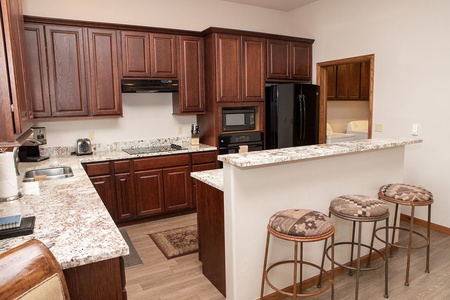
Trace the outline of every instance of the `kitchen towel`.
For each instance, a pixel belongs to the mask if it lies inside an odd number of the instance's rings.
[[[0,199],[5,198],[5,199],[19,195],[18,184],[18,178],[16,174],[15,164],[13,152],[4,152],[0,154]]]

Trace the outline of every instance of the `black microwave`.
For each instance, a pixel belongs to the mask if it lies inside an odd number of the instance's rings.
[[[255,108],[241,108],[237,109],[225,108],[222,111],[222,132],[238,131],[255,130]]]

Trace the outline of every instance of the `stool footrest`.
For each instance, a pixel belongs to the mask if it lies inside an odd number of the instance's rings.
[[[369,271],[378,269],[384,266],[386,262],[386,258],[380,250],[373,248],[372,249],[369,245],[363,244],[361,244],[361,247],[364,247],[373,251],[379,254],[383,261],[384,262],[379,265],[374,267],[360,267],[360,271]],[[339,263],[339,262],[335,260],[335,264],[346,269],[351,270],[355,270],[356,272],[357,268],[355,267],[349,266],[347,262],[347,264]],[[334,244],[335,247],[345,245],[352,245],[352,243],[350,242],[339,242]],[[331,247],[332,246],[328,246],[325,251],[325,255],[326,255],[329,260],[330,258],[328,252]],[[354,262],[349,262],[351,263],[355,262],[356,264],[356,260],[352,261]],[[355,247],[358,244],[354,244]]]
[[[423,234],[413,230],[413,234],[419,236],[423,239],[424,243],[420,245],[412,246],[411,249],[421,249],[427,247],[430,243],[429,239],[424,235]],[[394,244],[390,242],[388,242],[388,246],[404,249],[408,249],[408,246],[398,245],[400,244]],[[387,228],[385,227],[381,227],[375,230],[375,237],[380,241],[384,243],[385,243],[385,240],[384,240],[377,235],[378,230],[384,230]],[[401,230],[409,232],[411,230],[408,228],[391,226],[387,227],[390,229]]]

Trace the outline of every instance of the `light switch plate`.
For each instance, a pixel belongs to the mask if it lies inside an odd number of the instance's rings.
[[[419,135],[419,131],[420,125],[418,124],[412,124],[411,134],[414,136],[418,136]]]
[[[383,124],[381,123],[376,123],[375,126],[375,132],[383,132]]]

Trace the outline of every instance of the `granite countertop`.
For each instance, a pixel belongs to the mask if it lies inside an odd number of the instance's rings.
[[[122,256],[129,255],[129,249],[127,245],[83,168],[82,163],[176,154],[216,150],[216,148],[206,145],[195,145],[183,150],[134,155],[130,155],[121,150],[113,148],[107,149],[99,147],[100,151],[96,150],[93,155],[79,156],[70,155],[64,148],[41,150],[41,155],[51,155],[50,159],[35,163],[19,163],[19,169],[20,173],[19,184],[23,196],[17,201],[13,201],[0,203],[0,214],[20,211],[24,217],[31,216],[36,216],[35,226],[33,234],[24,236],[0,240],[0,254],[23,243],[29,239],[36,238],[42,241],[53,253],[63,269],[74,267]],[[74,176],[68,178],[35,182],[22,182],[24,174],[27,170],[46,168],[58,166],[68,166],[72,168]],[[73,149],[67,148],[71,153]]]
[[[270,150],[266,150],[243,153],[235,154],[219,155],[218,160],[241,168],[267,165],[286,162],[292,162],[314,158],[323,157],[367,151],[402,146],[412,144],[422,143],[422,139],[408,138],[377,138],[373,139],[369,139],[329,144],[321,144],[309,146],[294,147]],[[223,169],[204,171],[191,173],[192,177],[213,187],[223,191]]]
[[[290,162],[322,157],[353,153],[402,146],[413,144],[421,143],[422,139],[412,138],[375,138],[373,139],[368,139],[351,141],[339,143],[325,144],[320,144],[308,146],[294,147],[278,149],[257,151],[244,153],[223,155],[218,155],[218,160],[228,164],[243,168],[250,167],[267,165],[286,162]]]

